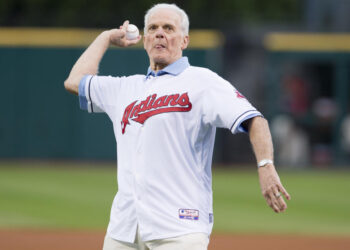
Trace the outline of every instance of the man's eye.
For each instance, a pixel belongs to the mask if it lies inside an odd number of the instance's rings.
[[[166,30],[170,31],[174,29],[170,26],[165,26],[165,30]]]

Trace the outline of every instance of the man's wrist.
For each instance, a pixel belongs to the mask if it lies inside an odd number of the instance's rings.
[[[103,40],[108,41],[108,43],[111,43],[111,32],[110,30],[106,30],[104,31],[100,34],[100,35]]]
[[[262,167],[264,167],[268,165],[269,164],[273,164],[273,160],[269,159],[264,159],[260,161],[259,161],[257,165],[258,169]]]

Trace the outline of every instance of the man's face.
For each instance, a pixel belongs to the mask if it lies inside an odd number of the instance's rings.
[[[150,61],[152,69],[155,69],[154,65],[162,66],[162,68],[174,62],[178,59],[182,57],[182,50],[186,48],[189,40],[188,36],[184,36],[180,26],[181,19],[179,15],[172,10],[160,9],[149,17],[148,24],[146,28],[146,32],[143,39],[144,43],[144,47],[148,54]]]

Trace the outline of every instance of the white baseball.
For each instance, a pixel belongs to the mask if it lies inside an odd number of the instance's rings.
[[[127,40],[131,40],[136,39],[139,35],[139,31],[137,27],[138,26],[132,25],[134,24],[129,24],[126,31],[126,38]]]

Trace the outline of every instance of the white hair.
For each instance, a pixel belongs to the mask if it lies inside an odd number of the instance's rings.
[[[161,9],[172,10],[178,14],[180,16],[181,20],[181,28],[184,35],[188,35],[189,31],[189,19],[185,11],[180,8],[175,4],[171,4],[161,3],[162,4],[157,4],[152,7],[146,12],[144,20],[144,31],[145,35],[147,33],[147,29],[148,21],[151,15],[152,15],[157,11]]]

